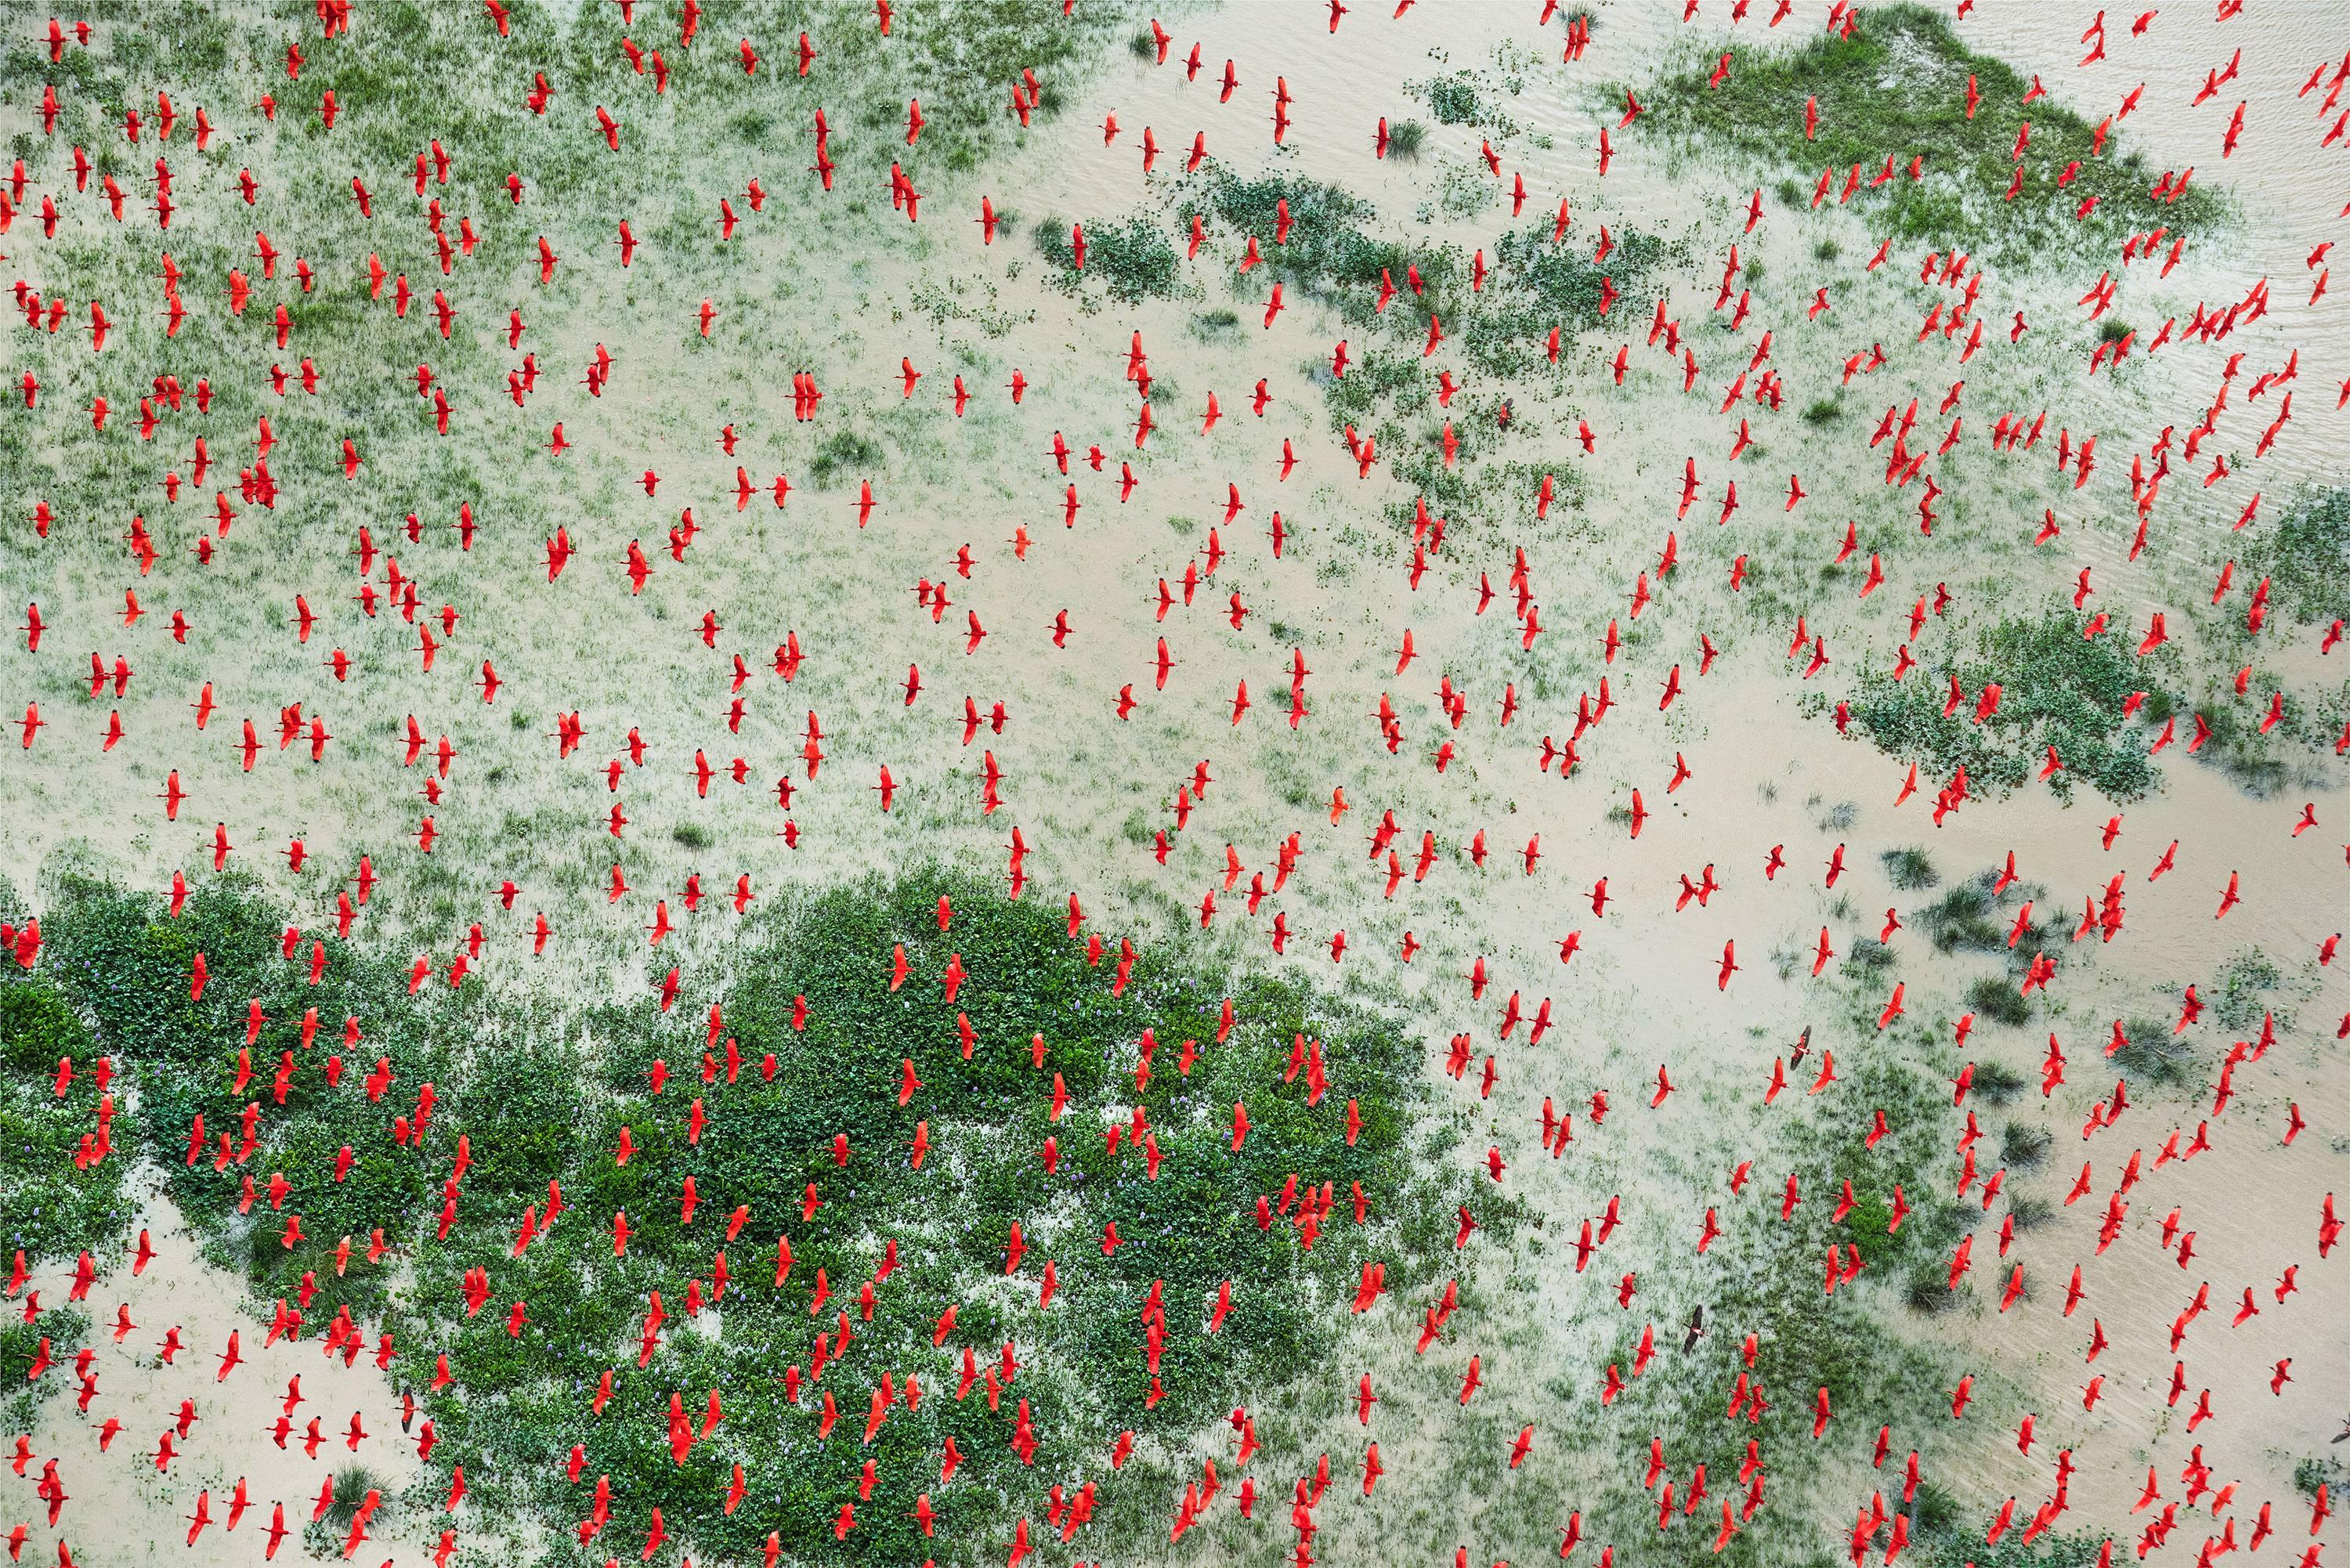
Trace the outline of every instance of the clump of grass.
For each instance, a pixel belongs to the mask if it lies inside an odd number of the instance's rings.
[[[2034,1194],[2027,1194],[2012,1199],[2009,1210],[2017,1231],[2025,1231],[2038,1229],[2047,1224],[2054,1217],[2054,1208],[2048,1199]]]
[[[1827,34],[1797,49],[1776,52],[1733,47],[1727,78],[1712,88],[1713,56],[1656,87],[1650,102],[1663,127],[1802,171],[1780,189],[1789,206],[1808,206],[1813,178],[1825,167],[1835,172],[1827,200],[1836,201],[1849,168],[1860,164],[1864,182],[1852,201],[1872,211],[1874,229],[1905,242],[1960,244],[2027,259],[2054,245],[2098,246],[2128,232],[2167,223],[2176,232],[2205,232],[2224,215],[2221,200],[2198,183],[2171,203],[2158,203],[2147,193],[2152,182],[2117,155],[2094,155],[2092,124],[2050,99],[2024,106],[2025,80],[2003,62],[1968,49],[1946,17],[1913,4],[1870,9],[1851,35]],[[2019,126],[2028,118],[2032,127],[2022,192],[2007,201]],[[1805,102],[1816,94],[1819,109],[1817,131],[1805,135]],[[1970,77],[1981,95],[1974,116],[1965,116],[1964,100]],[[1890,154],[1896,172],[1883,185],[1869,184]],[[2075,221],[2079,202],[2091,194],[2099,200],[2094,213]],[[2077,160],[2077,176],[2059,188],[2056,172]],[[1921,179],[1908,177],[1912,158],[1923,158]]]
[[[1821,428],[1836,423],[1844,415],[1844,406],[1835,397],[1823,397],[1813,401],[1804,407],[1800,416],[1805,423],[1815,428]]]
[[[880,462],[884,452],[878,442],[852,430],[843,429],[830,433],[818,446],[809,464],[812,482],[818,488],[828,488],[839,480],[859,474],[867,474]]]
[[[2156,1085],[2178,1085],[2188,1082],[2198,1058],[2193,1046],[2161,1023],[2134,1019],[2124,1026],[2127,1043],[2114,1054],[2113,1061],[2119,1071],[2130,1077]]]
[[[2028,1000],[2021,995],[2016,985],[2002,978],[1988,976],[1973,981],[1965,992],[1966,1004],[1981,1020],[2018,1028],[2030,1020],[2031,1012]],[[1983,1070],[1979,1068],[1977,1085],[1981,1085]]]
[[[363,1505],[368,1493],[372,1490],[381,1496],[382,1481],[364,1465],[351,1464],[337,1471],[333,1480],[332,1498],[326,1517],[338,1527],[347,1527]]]
[[[1991,878],[1979,876],[1950,888],[1940,898],[1918,914],[1916,919],[1940,952],[1948,953],[1963,949],[1992,952],[2003,948],[2004,931],[1991,917],[1997,905],[1991,892]]]
[[[1417,159],[1421,153],[1427,131],[1425,124],[1416,119],[1408,118],[1390,122],[1388,133],[1388,150],[1391,155],[1407,160]]]
[[[2004,1106],[2024,1088],[2026,1081],[2021,1073],[2002,1063],[1990,1061],[1977,1064],[1972,1083],[1972,1093],[1994,1106]]]
[[[1854,975],[1871,974],[1890,967],[1895,961],[1894,953],[1888,945],[1876,939],[1859,938],[1853,941],[1843,961],[1842,968],[1845,973]]]
[[[1908,1272],[1904,1286],[1904,1300],[1910,1308],[1923,1314],[1940,1314],[1956,1304],[1956,1292],[1949,1282],[1946,1271],[1939,1265],[1929,1262],[1918,1264]]]
[[[1192,316],[1190,326],[1193,335],[1203,339],[1213,338],[1236,330],[1239,325],[1239,314],[1229,308],[1220,307]]]
[[[1823,263],[1834,263],[1841,254],[1840,245],[1832,238],[1823,238],[1814,246],[1813,253],[1815,259]]]
[[[2011,1121],[2002,1130],[2001,1160],[2003,1165],[2025,1168],[2037,1166],[2046,1158],[2053,1145],[2053,1135],[2048,1128],[2036,1125]]]
[[[1128,39],[1128,52],[1139,59],[1149,60],[1155,58],[1157,47],[1155,38],[1148,27],[1137,29]]]
[[[709,849],[715,842],[715,837],[709,828],[698,823],[681,822],[671,828],[671,837],[676,843],[691,850],[702,851]]]
[[[2098,329],[2098,341],[2106,344],[2116,343],[2131,335],[2133,330],[2125,321],[2116,317],[2106,317],[2100,319]]]
[[[1904,891],[1929,888],[1939,884],[1939,877],[1927,851],[1919,846],[1908,846],[1886,851],[1881,857],[1893,886]]]

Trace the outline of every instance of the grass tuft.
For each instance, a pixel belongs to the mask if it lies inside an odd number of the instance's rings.
[[[1929,888],[1939,884],[1940,879],[1931,862],[1929,853],[1922,847],[1908,846],[1885,851],[1881,857],[1889,878],[1896,888],[1907,891]]]

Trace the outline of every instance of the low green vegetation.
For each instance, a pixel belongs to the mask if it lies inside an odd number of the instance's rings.
[[[1087,283],[1099,282],[1111,297],[1128,305],[1175,293],[1180,283],[1177,249],[1159,224],[1138,215],[1120,223],[1091,223],[1083,226],[1087,250],[1083,269],[1076,266],[1073,226],[1050,218],[1038,223],[1034,233],[1039,249],[1056,270],[1054,280],[1067,292],[1081,293]]]
[[[2047,783],[2062,799],[2082,780],[2116,802],[2138,798],[2159,780],[2140,730],[2123,715],[2128,698],[2152,681],[2117,634],[2084,639],[2079,619],[2054,605],[2037,614],[2007,616],[1979,634],[1972,655],[1955,660],[1928,660],[1899,682],[1879,670],[1863,677],[1850,703],[1857,730],[1890,755],[1917,762],[1944,784],[1964,766],[1971,794],[2001,794],[2033,782],[2044,768],[2047,747],[2054,746],[2062,765]],[[1981,722],[1974,718],[1986,686],[2001,687],[1997,710]],[[1965,698],[1949,711],[1949,680],[1955,674]]]
[[[1461,327],[1467,355],[1475,367],[1497,377],[1538,372],[1547,362],[1546,335],[1556,327],[1566,342],[1599,326],[1604,318],[1642,320],[1650,304],[1648,278],[1666,260],[1665,244],[1651,234],[1631,230],[1611,235],[1615,243],[1604,263],[1592,261],[1596,235],[1575,234],[1566,241],[1554,241],[1554,223],[1544,223],[1510,231],[1496,244],[1492,258],[1494,273],[1470,308]]]
[[[1737,1478],[1751,1438],[1773,1459],[1770,1484],[1786,1497],[1803,1495],[1825,1467],[1863,1461],[1880,1422],[1901,1433],[1947,1422],[1947,1389],[1957,1378],[1936,1354],[1887,1328],[1882,1313],[1896,1294],[1928,1311],[1958,1302],[1975,1285],[1947,1290],[1947,1260],[1970,1217],[1941,1194],[1950,1096],[1923,1070],[1884,1054],[1845,1067],[1839,1095],[1884,1110],[1890,1133],[1872,1147],[1852,1136],[1848,1115],[1811,1101],[1774,1126],[1762,1167],[1799,1171],[1801,1203],[1782,1220],[1775,1177],[1759,1206],[1752,1192],[1719,1209],[1725,1233],[1700,1258],[1674,1270],[1673,1297],[1704,1301],[1708,1336],[1685,1354],[1679,1319],[1656,1324],[1657,1354],[1641,1376],[1633,1370],[1644,1312],[1626,1313],[1596,1362],[1617,1364],[1627,1386],[1608,1410],[1592,1417],[1612,1474],[1641,1473],[1653,1438],[1661,1440],[1669,1468],[1683,1478],[1702,1463],[1712,1490],[1742,1512]],[[1761,1509],[1714,1554],[1719,1502],[1710,1499],[1659,1536],[1655,1498],[1623,1485],[1582,1501],[1586,1539],[1654,1542],[1663,1562],[1749,1565],[1780,1561],[1816,1539],[1817,1521],[1804,1511]],[[1856,1248],[1861,1272],[1829,1293],[1823,1262],[1833,1246],[1846,1265]],[[1835,1417],[1822,1441],[1812,1440],[1814,1397],[1828,1388]],[[1741,1380],[1769,1401],[1756,1420],[1731,1403]],[[1892,1229],[1896,1188],[1910,1211]],[[1835,1219],[1846,1181],[1855,1199],[1848,1213]],[[1751,1369],[1742,1351],[1752,1334]],[[1955,1530],[1937,1545],[1958,1546]]]
[[[1228,981],[1172,952],[1143,954],[1120,986],[1115,946],[1093,961],[1059,916],[971,880],[920,873],[806,898],[752,921],[721,967],[733,975],[711,1020],[705,1001],[556,1009],[433,973],[412,997],[406,966],[325,937],[325,978],[279,956],[284,914],[230,878],[203,885],[175,919],[155,899],[80,882],[47,918],[53,971],[136,1083],[162,1181],[215,1251],[242,1256],[265,1302],[315,1278],[314,1325],[343,1308],[392,1334],[442,1441],[432,1466],[463,1465],[473,1498],[493,1514],[565,1532],[588,1511],[563,1461],[580,1444],[588,1479],[611,1477],[614,1542],[632,1552],[657,1505],[669,1528],[720,1559],[754,1560],[769,1531],[802,1563],[907,1563],[929,1551],[911,1516],[927,1493],[945,1541],[996,1551],[1050,1480],[1098,1480],[1102,1530],[1159,1528],[1166,1500],[1110,1466],[1112,1440],[1131,1428],[1149,1453],[1318,1366],[1367,1263],[1380,1262],[1394,1302],[1419,1303],[1453,1257],[1454,1203],[1474,1199],[1481,1221],[1507,1235],[1508,1202],[1414,1175],[1419,1051],[1400,1027],[1269,980]],[[31,1062],[82,1037],[50,1008],[11,1000],[9,1051]],[[200,1115],[208,1147],[256,1102],[255,1151],[243,1163],[178,1158]],[[1315,1236],[1288,1193],[1330,1193]],[[1150,1301],[1165,1309],[1155,1377],[1145,1327]],[[698,1440],[671,1456],[672,1397]],[[425,1369],[445,1354],[454,1384],[425,1394]],[[737,1463],[750,1500],[730,1515],[722,1505]],[[239,1210],[244,1178],[285,1194]],[[1014,1451],[1024,1413],[1039,1445],[1030,1460]],[[868,1440],[867,1417],[884,1381],[894,1391]],[[258,1041],[244,1054],[248,998],[263,1013]],[[951,1483],[939,1473],[950,1438],[964,1457]],[[199,951],[211,976],[200,1000],[188,981]],[[589,1401],[608,1373],[613,1397],[599,1417]],[[878,1487],[860,1502],[859,1471],[871,1459]],[[1223,1282],[1231,1282],[1230,1318],[1211,1321]],[[1323,1068],[1291,1065],[1315,1041]],[[1252,1125],[1234,1148],[1234,1105]],[[714,1388],[723,1421],[702,1425]],[[1227,994],[1238,1023],[1218,1038]],[[819,1435],[828,1401],[844,1424]]]
[[[2201,692],[2189,713],[2184,694],[2162,692],[2148,698],[2147,713],[2166,718],[2175,711],[2183,730],[2199,719],[2210,731],[2196,753],[2198,761],[2221,771],[2253,798],[2274,798],[2323,779],[2344,730],[2350,727],[2350,679],[2328,690],[2287,689],[2297,684],[2257,663],[2243,694],[2234,691],[2235,679],[2251,651],[2241,615],[2226,624],[2188,684]],[[2272,721],[2271,695],[2282,694],[2282,704]]]
[[[6,1068],[5,1087],[0,1089],[0,1238],[10,1250],[22,1249],[29,1268],[70,1263],[84,1250],[102,1251],[119,1241],[130,1211],[121,1188],[126,1161],[119,1152],[92,1163],[82,1147],[85,1137],[95,1138],[100,1100],[109,1099],[114,1144],[122,1146],[132,1125],[120,1086],[102,1096],[95,1071],[97,1048],[87,1026],[45,977],[19,970],[11,958],[0,971],[0,1061]],[[84,1168],[77,1169],[77,1152],[85,1153]]]
[[[2254,584],[2265,578],[2272,584],[2271,603],[2277,614],[2303,623],[2350,619],[2350,486],[2306,490],[2285,509],[2272,531],[2264,533],[2247,548],[2240,575]]]
[[[1796,48],[1772,51],[1732,43],[1728,75],[1709,87],[1719,56],[1711,51],[1656,88],[1648,107],[1663,127],[1806,175],[1783,182],[1781,199],[1795,206],[1809,202],[1814,178],[1824,169],[1833,175],[1824,202],[1837,202],[1856,165],[1861,187],[1851,199],[1873,214],[1873,227],[1903,242],[1987,251],[2021,263],[2075,235],[2083,246],[2106,246],[2130,232],[2167,225],[2173,234],[2206,233],[2222,217],[2222,202],[2200,182],[2168,203],[2148,195],[2158,177],[2108,139],[2096,153],[2094,123],[2048,97],[2023,103],[2032,82],[2006,64],[1967,48],[1946,16],[1918,5],[1902,4],[1863,10],[1850,35],[1826,33]],[[2020,129],[2030,122],[2022,190],[2009,201]],[[1806,104],[1817,97],[1817,129],[1806,136]],[[1966,109],[1970,78],[1981,98],[1970,118]],[[1923,159],[1922,179],[1909,179],[1911,160]],[[2085,219],[2074,213],[2092,196],[2097,204]],[[1889,156],[1894,176],[1875,185]]]
[[[1383,273],[1408,299],[1407,274],[1417,262],[1424,283],[1441,298],[1450,294],[1452,263],[1439,251],[1415,251],[1399,243],[1376,239],[1367,231],[1376,216],[1372,205],[1338,187],[1296,176],[1272,174],[1244,180],[1216,164],[1189,181],[1175,210],[1180,223],[1187,228],[1196,214],[1238,236],[1255,236],[1267,281],[1282,281],[1290,294],[1329,299],[1351,320],[1371,323]],[[1284,206],[1291,223],[1285,241],[1278,238]]]
[[[880,443],[853,429],[844,428],[832,431],[818,443],[809,466],[812,482],[816,488],[827,489],[852,480],[872,477],[884,454]]]
[[[1985,976],[1971,981],[1965,993],[1965,1004],[1982,1021],[2019,1028],[2030,1020],[2031,1011],[2029,999],[2022,995],[2016,984],[2002,977]]]
[[[1434,78],[1416,85],[1413,90],[1428,104],[1430,112],[1440,125],[1468,125],[1477,123],[1482,116],[1483,110],[1472,73],[1463,70]]]
[[[1919,846],[1905,846],[1885,851],[1881,856],[1888,878],[1896,888],[1903,890],[1921,890],[1938,886],[1940,878],[1927,850]]]
[[[2279,1027],[2290,1027],[2291,1014],[2276,1008],[2276,994],[2284,978],[2274,961],[2258,948],[2248,948],[2232,957],[2220,973],[2212,1000],[2214,1016],[2225,1028],[2246,1035],[2259,1030],[2264,1013],[2277,1012]]]
[[[2350,1466],[2330,1455],[2307,1456],[2296,1461],[2293,1474],[2295,1490],[2305,1497],[2314,1499],[2321,1486],[2336,1495],[2350,1490]]]
[[[123,1189],[138,1134],[119,1083],[102,1095],[95,1071],[99,1050],[87,1026],[42,972],[22,971],[11,955],[0,957],[0,1245],[33,1272],[69,1272],[86,1250],[104,1267],[112,1264],[135,1207]],[[61,1369],[89,1332],[88,1314],[65,1303],[66,1290],[46,1291],[50,1304],[37,1313],[12,1309],[0,1331],[0,1414],[21,1429],[30,1426],[41,1398],[64,1383]],[[109,1103],[111,1153],[94,1160],[101,1098]],[[45,1345],[52,1369],[44,1380],[27,1381]]]

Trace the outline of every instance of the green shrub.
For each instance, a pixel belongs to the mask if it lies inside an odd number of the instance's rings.
[[[42,970],[26,975],[9,960],[0,979],[0,1058],[9,1070],[0,1086],[0,1248],[23,1250],[28,1266],[68,1264],[84,1250],[103,1251],[121,1237],[134,1206],[122,1190],[138,1133],[120,1083],[112,1087],[114,1153],[83,1170],[74,1161],[83,1137],[95,1133],[99,1099],[94,1073],[99,1049],[90,1031],[48,979],[46,959]],[[60,1061],[73,1062],[73,1079],[62,1097],[53,1092]]]

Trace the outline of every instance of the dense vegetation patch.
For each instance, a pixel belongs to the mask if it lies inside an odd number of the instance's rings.
[[[718,1557],[751,1561],[772,1530],[794,1561],[854,1563],[995,1556],[1051,1484],[1097,1483],[1103,1529],[1162,1518],[1171,1501],[1112,1468],[1118,1435],[1136,1432],[1147,1452],[1304,1375],[1342,1325],[1366,1263],[1384,1263],[1388,1293],[1421,1293],[1452,1249],[1458,1199],[1411,1174],[1419,1052],[1396,1026],[1269,980],[1225,981],[1175,953],[1121,958],[1066,935],[1060,917],[967,879],[920,874],[804,898],[751,925],[717,1002],[561,1009],[432,974],[411,997],[407,965],[309,932],[283,958],[283,913],[231,880],[204,886],[175,919],[154,899],[83,883],[48,919],[53,972],[138,1083],[166,1185],[214,1249],[244,1255],[262,1297],[293,1298],[307,1273],[321,1290],[307,1318],[317,1327],[343,1308],[390,1333],[442,1438],[432,1466],[462,1465],[477,1504],[564,1532],[588,1516],[589,1486],[609,1475],[613,1520],[597,1550],[635,1551],[659,1506],[667,1530]],[[245,1160],[180,1158],[197,1116],[210,1147],[260,1106]],[[424,1395],[427,1370],[444,1354],[454,1384]],[[926,1542],[913,1517],[927,1494],[940,1533]],[[310,943],[325,944],[325,978],[307,983]],[[574,1444],[586,1455],[583,1484],[563,1474]],[[189,981],[199,951],[211,977],[199,1000]],[[951,1482],[940,1471],[950,1440],[962,1457]],[[248,1000],[264,1018],[245,1054]],[[746,1501],[723,1507],[737,1464]],[[264,1196],[240,1213],[247,1177]]]
[[[1367,231],[1376,215],[1370,203],[1336,186],[1295,175],[1269,174],[1245,179],[1213,165],[1178,202],[1177,214],[1187,227],[1195,213],[1257,240],[1268,279],[1281,281],[1293,289],[1325,297],[1347,290],[1368,296],[1341,301],[1341,308],[1352,318],[1368,319],[1384,273],[1402,290],[1409,265],[1418,264],[1424,285],[1450,284],[1452,263],[1434,246],[1420,250],[1375,238]],[[1285,241],[1277,238],[1284,208],[1291,222]]]
[[[1953,661],[1927,661],[1899,682],[1881,670],[1864,675],[1850,703],[1851,718],[1861,732],[1891,755],[1918,762],[1945,783],[1963,765],[1972,791],[2003,793],[2036,778],[2053,744],[2063,764],[2048,786],[2064,799],[2077,781],[2085,781],[2114,800],[2137,799],[2159,780],[2140,729],[2123,713],[2130,697],[2148,679],[2117,633],[2085,639],[2077,618],[2053,606],[2038,613],[2006,617],[1979,635],[1973,655]],[[2001,687],[1997,710],[1981,722],[1974,718],[1986,686]],[[1949,701],[1949,681],[1954,675],[1966,695],[1953,709]]]
[[[1651,302],[1647,278],[1665,260],[1666,245],[1654,235],[1629,230],[1610,235],[1613,243],[1606,261],[1593,261],[1596,236],[1573,232],[1566,242],[1553,241],[1554,224],[1545,222],[1511,231],[1498,242],[1494,253],[1495,273],[1471,306],[1463,326],[1465,351],[1473,366],[1499,377],[1537,370],[1546,362],[1546,335],[1556,327],[1567,341],[1600,326],[1605,317],[1640,319]]]
[[[1478,123],[1483,111],[1473,74],[1464,69],[1416,83],[1412,90],[1426,102],[1437,122],[1446,125],[1465,125]]]
[[[1048,219],[1039,223],[1034,233],[1039,249],[1056,270],[1053,281],[1068,292],[1077,293],[1087,281],[1101,282],[1111,297],[1127,304],[1173,294],[1180,285],[1176,247],[1158,223],[1139,215],[1118,223],[1087,223],[1083,229],[1087,254],[1082,270],[1076,265],[1072,225]]]
[[[2305,491],[2284,511],[2273,532],[2257,539],[2244,553],[2244,576],[2252,581],[2270,580],[2272,603],[2282,614],[2302,623],[2350,619],[2350,486]]]
[[[119,1083],[100,1090],[90,1032],[45,976],[22,970],[12,956],[0,954],[0,1268],[22,1266],[36,1276],[70,1273],[85,1250],[109,1262],[132,1211],[122,1187],[129,1161],[121,1147],[136,1137]],[[60,1385],[65,1375],[56,1365],[68,1362],[89,1329],[87,1313],[66,1304],[68,1290],[52,1281],[36,1281],[35,1297],[47,1297],[44,1309],[11,1310],[0,1333],[0,1413],[20,1427],[30,1427],[39,1397]],[[95,1159],[100,1102],[106,1102],[115,1151]],[[52,1368],[47,1379],[27,1384],[45,1345]]]
[[[1709,87],[1715,55],[1659,85],[1649,108],[1667,130],[1714,141],[1764,161],[1810,173],[1834,171],[1827,202],[1836,202],[1854,165],[1861,167],[1861,190],[1852,198],[1881,214],[1880,225],[1900,241],[1986,248],[2017,262],[2068,235],[2102,246],[2130,232],[2167,225],[2173,234],[2206,232],[2220,219],[2222,203],[2202,184],[2191,184],[2177,201],[2159,202],[2147,193],[2156,181],[2134,155],[2120,155],[2110,134],[2098,154],[2093,124],[2048,97],[2023,103],[2032,82],[2000,60],[1967,48],[1945,16],[1905,4],[1864,10],[1851,34],[1824,33],[1798,48],[1773,52],[1731,44],[1730,73],[1719,87]],[[2020,128],[2030,121],[2022,191],[2009,201]],[[1806,103],[1818,99],[1816,132],[1805,136]],[[1896,176],[1880,186],[1870,184],[1891,155]],[[2074,216],[2084,200],[2094,195],[2098,204],[2085,220]],[[1966,104],[1970,78],[1981,97],[1970,118]],[[1922,179],[1908,177],[1913,157],[1924,159]]]
[[[1933,1353],[1888,1329],[1883,1319],[1890,1301],[1913,1297],[1921,1310],[1937,1310],[1988,1287],[1970,1278],[1948,1289],[1948,1258],[1960,1237],[1981,1221],[1944,1195],[1949,1093],[1922,1068],[1880,1054],[1849,1067],[1839,1049],[1840,1096],[1884,1110],[1890,1133],[1871,1147],[1854,1132],[1851,1111],[1814,1101],[1792,1107],[1769,1140],[1771,1168],[1799,1172],[1799,1205],[1783,1220],[1779,1178],[1739,1199],[1711,1195],[1725,1231],[1673,1292],[1705,1303],[1708,1336],[1685,1353],[1679,1324],[1656,1324],[1657,1358],[1634,1376],[1642,1314],[1632,1312],[1596,1361],[1617,1363],[1627,1390],[1596,1422],[1616,1474],[1641,1472],[1656,1438],[1677,1480],[1674,1512],[1680,1514],[1690,1476],[1702,1463],[1711,1495],[1659,1535],[1655,1497],[1619,1486],[1584,1504],[1586,1539],[1648,1542],[1660,1563],[1767,1563],[1816,1539],[1817,1519],[1804,1509],[1774,1509],[1769,1499],[1800,1496],[1826,1466],[1863,1463],[1880,1423],[1925,1449],[1928,1472],[1934,1469],[1933,1436],[1948,1424],[1949,1372]],[[1914,1550],[1940,1563],[1981,1558],[1981,1535],[1948,1508],[1913,1519]],[[1715,1554],[1721,1501],[1745,1514],[1739,1476],[1751,1441],[1759,1442],[1770,1473],[1764,1503]],[[1823,1283],[1829,1248],[1860,1272],[1830,1294]],[[1828,1388],[1835,1417],[1820,1440],[1813,1437],[1814,1397]],[[1855,1201],[1839,1218],[1846,1181]],[[1909,1211],[1894,1214],[1896,1190]],[[1886,1467],[1898,1483],[1898,1457]]]

